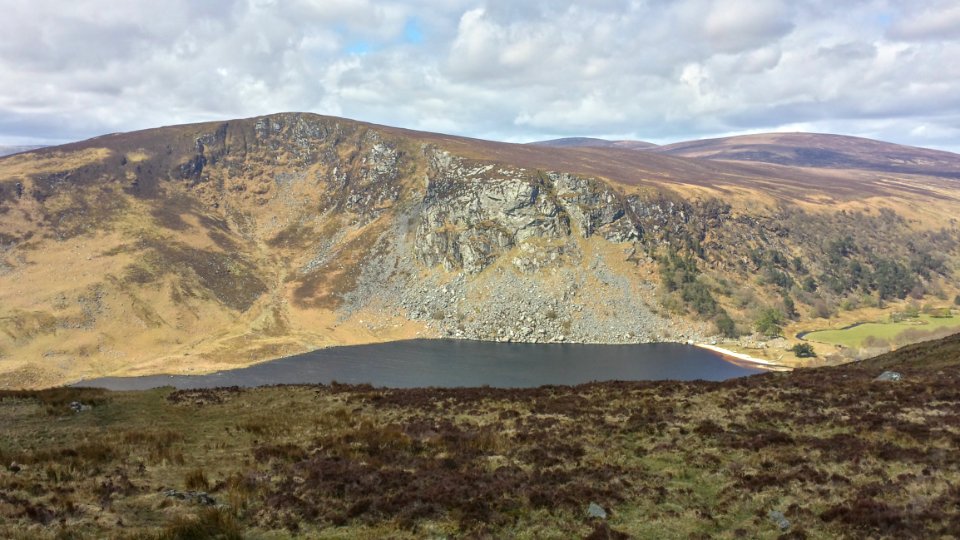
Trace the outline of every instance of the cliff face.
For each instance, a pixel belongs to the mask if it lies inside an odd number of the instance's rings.
[[[494,340],[621,342],[704,339],[716,332],[710,319],[717,313],[664,305],[663,262],[668,253],[692,260],[672,297],[687,297],[687,285],[701,281],[737,317],[748,308],[733,306],[734,278],[757,273],[775,259],[778,271],[797,283],[805,273],[828,270],[820,232],[805,209],[782,203],[751,207],[731,205],[723,195],[686,194],[661,184],[630,185],[587,174],[514,164],[531,158],[480,157],[435,137],[315,115],[283,114],[246,120],[172,127],[110,136],[0,159],[0,369],[7,386],[31,386],[105,374],[218,369],[322,346],[422,336],[448,336]],[[831,235],[854,234],[864,226],[949,252],[956,240],[913,230],[895,214],[819,220]],[[862,251],[909,258],[908,248],[858,236]],[[805,268],[781,264],[788,257],[803,257]]]

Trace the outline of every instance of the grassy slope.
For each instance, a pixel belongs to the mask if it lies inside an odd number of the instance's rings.
[[[457,536],[473,533],[495,537],[576,537],[618,531],[640,538],[736,537],[775,538],[783,534],[768,516],[769,511],[785,512],[793,538],[881,537],[902,538],[960,534],[960,380],[960,335],[917,345],[855,365],[759,376],[722,383],[609,383],[523,390],[473,389],[378,390],[366,387],[324,386],[170,392],[166,389],[137,393],[67,390],[0,394],[0,463],[20,463],[21,471],[0,470],[0,537],[40,538],[68,530],[82,537],[180,537],[205,527],[198,538],[217,530],[258,538],[283,537],[294,531],[309,537],[354,538]],[[216,511],[163,495],[165,489],[203,489],[224,506]],[[590,501],[611,511],[607,526],[585,516]],[[872,382],[878,372],[893,367],[905,375],[900,383]],[[77,415],[65,408],[73,399],[94,405]]]
[[[917,319],[911,319],[900,322],[866,323],[852,328],[812,332],[806,335],[805,339],[812,341],[831,344],[837,344],[856,349],[864,346],[864,340],[873,337],[892,342],[898,335],[907,330],[920,330],[930,332],[941,330],[946,331],[960,327],[960,317],[932,317],[928,315],[922,315]]]

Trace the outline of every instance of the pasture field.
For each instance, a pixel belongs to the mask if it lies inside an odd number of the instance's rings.
[[[899,346],[928,339],[943,337],[948,334],[960,331],[960,316],[956,315],[949,317],[934,317],[923,313],[919,317],[896,322],[870,322],[843,329],[815,331],[804,335],[804,339],[815,342],[842,346],[854,349],[875,346]]]

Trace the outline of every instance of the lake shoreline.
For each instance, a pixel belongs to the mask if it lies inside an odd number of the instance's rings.
[[[341,383],[393,387],[535,387],[545,385],[574,385],[603,380],[720,380],[759,373],[766,367],[758,363],[739,362],[722,354],[686,343],[671,342],[611,345],[502,343],[452,339],[440,340],[422,339],[397,341],[378,344],[326,348],[232,370],[224,370],[209,374],[174,374],[103,377],[78,381],[73,385],[105,387],[119,390],[167,386],[186,388],[234,386],[254,386],[337,381]]]
[[[746,364],[750,367],[772,371],[782,372],[793,371],[794,368],[780,364],[775,363],[769,360],[754,357],[745,353],[740,353],[711,344],[701,343],[693,343],[693,345],[720,354],[725,360],[739,365],[741,363]]]

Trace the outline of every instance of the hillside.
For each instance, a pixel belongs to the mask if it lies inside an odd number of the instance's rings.
[[[0,449],[0,537],[54,538],[67,533],[74,538],[266,538],[296,535],[307,538],[540,537],[559,538],[948,538],[960,535],[960,379],[960,334],[857,364],[749,377],[722,382],[606,382],[573,387],[424,389],[391,390],[342,385],[113,393],[89,388],[0,393],[0,421],[5,427]],[[886,368],[903,374],[897,382],[874,380]]]
[[[215,371],[325,346],[438,336],[505,341],[578,342],[710,341],[722,334],[788,365],[799,361],[783,350],[791,341],[749,336],[772,311],[781,316],[764,334],[787,334],[865,309],[880,313],[909,301],[946,306],[957,293],[958,225],[960,185],[951,177],[851,169],[823,169],[681,157],[617,148],[566,148],[498,143],[300,113],[286,113],[241,120],[167,127],[105,136],[0,159],[0,385],[15,388],[43,386],[105,375]],[[820,350],[832,363],[858,351]]]
[[[857,169],[900,174],[916,174],[955,178],[960,178],[960,155],[948,152],[907,146],[856,137],[826,134],[804,133],[771,133],[682,142],[653,148],[652,151],[673,156],[735,161],[760,162],[799,167],[846,169]]]
[[[586,137],[571,137],[565,138],[531,142],[526,144],[541,146],[564,148],[585,147],[617,148],[628,149],[647,149],[656,147],[657,145],[649,142],[632,140],[610,140]]]

